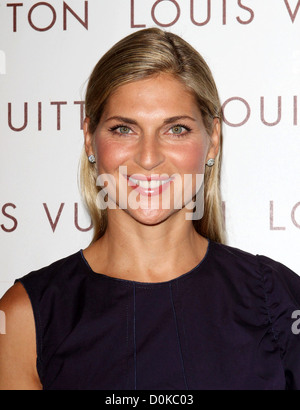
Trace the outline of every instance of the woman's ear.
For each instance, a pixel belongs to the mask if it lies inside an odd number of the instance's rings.
[[[89,130],[90,119],[87,116],[84,120],[83,127],[84,137],[85,145],[85,149],[87,156],[93,155],[94,153],[93,141],[93,137]]]
[[[220,122],[219,118],[215,117],[213,121],[213,129],[212,133],[210,137],[210,145],[207,156],[206,160],[211,159],[215,159],[219,151],[220,146],[221,128]]]

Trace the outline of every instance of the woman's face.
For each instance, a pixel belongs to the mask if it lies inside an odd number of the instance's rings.
[[[88,155],[93,153],[96,157],[98,174],[102,176],[101,184],[106,185],[111,207],[121,208],[135,219],[146,224],[156,224],[179,212],[192,212],[187,209],[202,182],[206,160],[217,156],[219,141],[219,121],[215,119],[213,133],[209,136],[204,126],[201,114],[194,97],[179,80],[167,74],[160,75],[120,86],[109,98],[94,135],[88,133],[88,119],[85,124],[86,151]]]

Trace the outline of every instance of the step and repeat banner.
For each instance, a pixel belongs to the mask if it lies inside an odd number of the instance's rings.
[[[33,0],[0,0],[0,163],[1,171],[0,230],[1,252],[0,297],[13,283],[14,279],[87,246],[92,237],[91,222],[81,199],[78,187],[78,165],[83,144],[84,94],[90,72],[101,56],[119,39],[141,28],[158,27],[176,33],[192,44],[205,58],[214,74],[223,106],[224,122],[224,163],[222,177],[222,191],[228,240],[228,244],[250,252],[264,254],[285,264],[300,274],[300,0],[56,0],[41,2]]]

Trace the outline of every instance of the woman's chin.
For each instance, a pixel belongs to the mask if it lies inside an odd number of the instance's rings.
[[[156,225],[161,223],[168,219],[169,217],[175,213],[175,211],[168,210],[164,209],[138,209],[134,210],[132,209],[128,209],[127,212],[130,216],[138,222],[142,224],[151,226],[152,225]]]

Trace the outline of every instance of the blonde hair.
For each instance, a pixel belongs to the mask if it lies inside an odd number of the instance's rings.
[[[86,115],[89,119],[89,133],[94,133],[101,117],[105,105],[112,92],[122,85],[162,73],[169,73],[184,83],[187,88],[191,90],[195,97],[202,115],[204,124],[209,135],[212,134],[214,118],[218,117],[220,124],[220,148],[213,167],[206,167],[204,181],[204,214],[201,220],[192,221],[196,231],[203,236],[220,243],[225,243],[225,234],[220,191],[220,180],[222,149],[222,117],[221,106],[216,86],[211,71],[202,57],[192,46],[175,34],[156,28],[151,28],[138,31],[126,37],[114,45],[97,63],[89,79],[85,100],[85,107]],[[106,211],[101,211],[95,202],[99,189],[96,185],[97,171],[95,164],[90,164],[83,148],[81,163],[81,170],[80,177],[82,194],[92,219],[94,230],[93,243],[105,233],[107,223]]]

